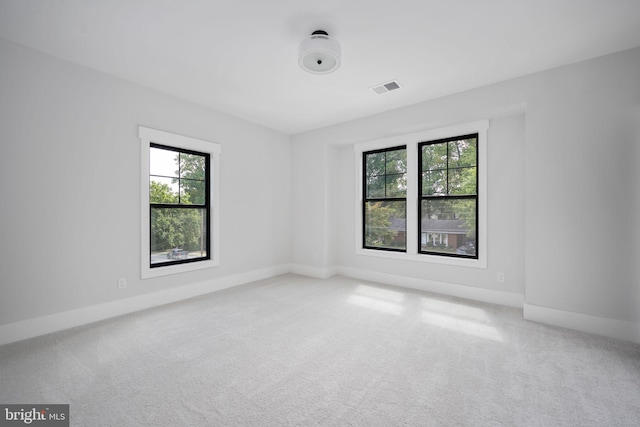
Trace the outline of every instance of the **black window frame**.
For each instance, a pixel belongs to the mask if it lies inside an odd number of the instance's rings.
[[[473,133],[427,141],[418,143],[418,201],[417,205],[418,213],[417,218],[418,222],[417,249],[419,254],[457,258],[478,260],[479,258],[480,225],[479,220],[479,186],[480,166],[479,162],[480,142],[480,136],[478,132]],[[426,200],[473,200],[475,204],[475,255],[430,251],[422,249],[422,202]],[[446,169],[447,175],[447,184],[449,181],[449,170],[454,168],[449,168],[449,142],[475,138],[476,143],[475,164],[475,175],[476,181],[475,185],[476,193],[471,195],[449,194],[448,189],[445,195],[423,195],[423,163],[422,148],[428,145],[443,144],[447,144],[447,165]]]
[[[398,145],[400,146],[388,147],[362,152],[362,206],[362,248],[364,249],[403,253],[407,252],[406,218],[407,200],[407,194],[403,197],[368,197],[367,166],[367,157],[368,155],[401,150],[405,150],[406,156],[407,145]],[[370,246],[366,245],[367,239],[366,240],[367,219],[366,215],[367,207],[367,203],[374,202],[388,202],[391,201],[395,202],[404,200],[405,216],[404,249],[400,248]],[[385,162],[385,172],[384,176],[391,175],[386,173],[386,160]],[[405,175],[409,172],[406,169]],[[385,194],[386,192],[386,184],[385,186]]]
[[[186,204],[180,203],[180,190],[178,191],[178,203],[153,203],[149,199],[149,267],[152,269],[176,265],[193,263],[210,260],[212,251],[211,242],[211,181],[210,177],[211,159],[211,154],[206,152],[202,152],[169,145],[150,142],[148,147],[151,149],[156,148],[175,152],[179,154],[184,154],[200,156],[204,157],[205,168],[204,173],[204,180],[205,184],[204,193],[204,204]],[[200,210],[204,209],[204,218],[206,255],[192,258],[182,259],[176,259],[159,263],[151,263],[152,247],[152,213],[154,209],[185,209]],[[179,169],[177,177],[156,175],[149,173],[150,182],[152,176],[168,178],[174,179],[178,179],[178,188],[180,189],[181,171]],[[178,168],[181,164],[178,160]]]

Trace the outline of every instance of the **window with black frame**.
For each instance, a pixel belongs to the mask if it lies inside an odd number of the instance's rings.
[[[406,251],[406,203],[407,181],[407,163],[406,146],[363,152],[363,247],[367,249],[375,249],[393,251]]]
[[[210,154],[152,143],[151,142],[149,154],[150,165],[149,188],[150,214],[150,268],[193,262],[210,259],[210,242],[209,217],[210,213],[209,182]]]
[[[419,252],[425,254],[459,257],[477,259],[478,220],[478,133],[419,143],[419,220]]]

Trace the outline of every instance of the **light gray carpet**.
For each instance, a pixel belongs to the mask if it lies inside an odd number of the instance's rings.
[[[324,281],[287,275],[95,324],[0,347],[0,403],[69,403],[73,426],[530,426],[640,426],[640,346],[525,321],[520,310],[457,299],[337,277]]]

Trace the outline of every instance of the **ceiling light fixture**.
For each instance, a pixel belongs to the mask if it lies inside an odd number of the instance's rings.
[[[341,49],[339,43],[330,37],[326,31],[318,30],[312,33],[310,37],[302,41],[299,47],[299,64],[302,69],[310,73],[317,74],[326,74],[331,73],[339,68],[341,60]]]

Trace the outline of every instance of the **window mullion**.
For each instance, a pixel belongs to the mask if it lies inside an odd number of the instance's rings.
[[[417,142],[408,142],[406,147],[407,161],[407,184],[406,207],[406,253],[414,255],[418,253],[418,240],[414,237],[419,235],[418,223],[419,199],[419,179],[420,179],[418,146]]]
[[[182,177],[181,168],[181,159],[182,153],[178,152],[178,169],[177,173],[178,193],[178,204],[182,204],[181,185],[181,175]]]
[[[446,152],[445,157],[446,155],[445,162],[445,190],[444,195],[448,195],[450,191],[449,186],[449,178],[450,174],[449,173],[449,144],[447,143],[443,143],[445,144]]]

